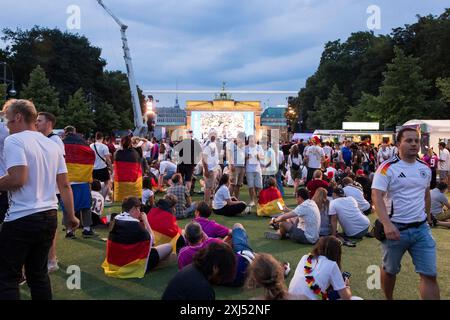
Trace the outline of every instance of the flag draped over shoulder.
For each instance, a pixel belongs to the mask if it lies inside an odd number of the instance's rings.
[[[278,201],[284,207],[284,202],[280,192],[277,188],[273,187],[266,188],[268,189],[263,189],[260,193],[258,202],[257,207],[257,216],[269,216],[281,213],[281,211],[277,203]]]
[[[154,241],[154,245],[156,246],[167,243],[171,244],[173,248],[173,252],[176,252],[176,245],[177,241],[181,234],[182,230],[177,224],[176,217],[169,212],[159,207],[151,209],[147,216],[148,221],[155,237]],[[158,204],[162,202],[163,200],[159,200]]]
[[[65,159],[68,171],[68,178],[70,182],[83,182],[88,183],[92,182],[92,175],[94,166],[95,158],[95,153],[90,147],[84,140],[84,139],[75,134],[68,134],[63,140],[64,145],[65,149]]]
[[[105,274],[110,277],[119,278],[143,278],[146,272],[149,254],[151,247],[151,239],[150,235],[144,227],[140,225],[139,221],[131,216],[127,213],[123,213],[115,217],[114,228],[110,231],[107,243],[106,258],[102,264]]]
[[[138,198],[142,198],[142,174],[141,159],[137,151],[133,149],[129,149],[125,150],[118,150],[115,155],[114,166],[114,201],[121,201],[127,197],[133,196]]]

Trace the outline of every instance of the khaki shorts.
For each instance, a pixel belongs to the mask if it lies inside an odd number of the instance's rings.
[[[443,221],[450,220],[450,210],[449,210],[442,212],[436,216],[436,219],[439,221]]]
[[[220,168],[217,169],[212,171],[209,171],[209,176],[207,179],[204,175],[205,184],[205,188],[208,189],[215,189],[217,183],[221,176]]]
[[[241,187],[243,184],[245,172],[245,167],[234,167],[234,171],[232,172],[231,173],[231,184],[234,185]]]

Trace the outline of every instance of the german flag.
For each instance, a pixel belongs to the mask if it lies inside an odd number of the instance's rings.
[[[95,158],[95,153],[90,147],[84,140],[84,139],[75,134],[68,134],[63,140],[64,145],[65,149],[65,159],[68,171],[68,178],[70,182],[84,182],[88,183],[92,182],[92,175],[94,166]]]
[[[157,207],[151,209],[147,216],[148,221],[155,237],[154,241],[154,245],[157,246],[163,244],[168,243],[172,244],[173,252],[176,252],[176,243],[182,232],[181,228],[177,225],[177,221],[175,216],[169,212],[161,208]],[[159,204],[165,200],[159,200],[158,203]]]
[[[121,201],[127,197],[133,196],[138,198],[142,198],[142,174],[141,159],[137,151],[133,149],[127,150],[118,150],[115,155],[114,166],[114,201]]]
[[[127,213],[123,213],[115,217],[114,228],[110,231],[107,243],[106,258],[102,264],[105,274],[110,277],[119,278],[143,278],[146,272],[149,254],[151,247],[151,239],[150,235],[145,228],[141,226],[138,220],[132,217]]]
[[[257,207],[257,216],[270,216],[282,213],[278,206],[277,201],[284,207],[284,202],[280,192],[277,188],[273,187],[268,187],[270,188],[264,189],[260,192]]]

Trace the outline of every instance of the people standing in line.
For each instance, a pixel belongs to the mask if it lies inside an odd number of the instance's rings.
[[[387,299],[393,299],[396,277],[400,271],[402,257],[407,250],[411,256],[416,270],[420,277],[420,295],[422,299],[440,299],[439,287],[437,280],[437,270],[436,243],[432,236],[430,228],[427,222],[432,225],[431,210],[431,200],[429,186],[431,179],[431,171],[426,164],[416,158],[420,150],[420,134],[415,128],[401,128],[397,135],[399,157],[395,157],[381,165],[376,172],[372,186],[373,201],[378,218],[382,225],[386,239],[380,238],[383,255],[383,266],[381,272],[382,288]],[[384,200],[385,193],[392,199],[392,210],[388,212]]]
[[[53,130],[56,124],[56,118],[53,114],[46,112],[39,112],[36,122],[36,130],[56,143],[61,151],[65,158],[65,151],[64,144],[61,139],[58,135],[53,133]],[[57,271],[59,269],[57,256],[56,249],[56,231],[53,241],[52,246],[49,251],[48,264],[48,271],[49,273]],[[60,193],[56,185],[55,192],[59,202],[60,200]]]
[[[19,281],[24,266],[27,283],[30,289],[32,299],[48,300],[52,299],[52,292],[47,267],[49,250],[52,244],[57,226],[57,216],[58,202],[55,191],[58,185],[62,200],[65,204],[67,227],[77,228],[79,221],[75,216],[71,188],[67,175],[68,172],[62,152],[55,143],[36,131],[37,110],[31,101],[11,99],[5,103],[3,110],[4,114],[4,120],[7,124],[10,134],[5,140],[4,151],[7,173],[0,178],[0,190],[6,190],[10,192],[10,205],[0,232],[0,300],[15,300],[20,299]]]

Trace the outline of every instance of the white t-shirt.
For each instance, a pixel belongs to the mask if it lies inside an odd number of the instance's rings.
[[[447,204],[448,206],[449,201],[446,195],[443,193],[437,188],[434,189],[430,191],[431,199],[431,214],[435,217],[443,211],[443,206]]]
[[[65,149],[64,144],[62,140],[58,135],[54,134],[52,135],[51,135],[49,139],[50,139],[56,143],[59,147],[62,152],[63,156],[65,156]],[[60,194],[58,186],[56,185],[55,193],[58,194]]]
[[[312,200],[308,199],[294,209],[294,211],[297,215],[299,217],[298,228],[304,231],[305,236],[310,243],[315,243],[319,238],[319,234],[321,221],[320,216],[320,211],[316,203]]]
[[[450,152],[446,149],[444,147],[444,149],[440,151],[439,160],[443,160],[443,162],[441,161],[439,161],[439,167],[438,165],[439,170],[444,171],[449,171],[450,169]]]
[[[103,169],[107,167],[106,162],[105,164],[106,159],[105,157],[109,155],[110,155],[108,147],[102,143],[96,141],[95,145],[97,149],[98,153],[96,152],[94,147],[94,143],[90,145],[91,149],[94,150],[95,156],[94,170],[96,170]],[[104,162],[99,156],[100,155],[104,160],[105,158]]]
[[[325,155],[323,150],[321,147],[317,146],[310,146],[307,150],[305,147],[305,151],[304,155],[308,157],[308,162],[307,167],[317,169],[321,168],[321,158]]]
[[[374,176],[372,185],[372,189],[376,189],[387,193],[393,204],[393,210],[394,214],[391,220],[398,223],[408,223],[421,222],[426,219],[425,204],[425,190],[429,187],[431,179],[431,171],[427,165],[421,161],[417,160],[413,164],[402,161],[397,157],[392,158],[394,159],[385,162],[378,168]]]
[[[272,175],[276,175],[276,174],[278,170],[277,156],[272,148],[268,148],[264,153],[264,157],[261,161],[262,167],[262,175],[266,175],[267,176]]]
[[[145,205],[148,201],[154,194],[152,190],[148,189],[143,189],[142,196],[142,204],[144,204]]]
[[[329,146],[325,145],[323,148],[323,151],[326,157],[328,157],[328,159],[331,159],[331,156],[334,150]]]
[[[380,147],[379,152],[378,150],[377,157],[378,163],[382,164],[381,163],[390,159],[393,157],[393,151],[391,147],[386,147],[384,151],[382,147]]]
[[[346,288],[342,273],[336,262],[330,260],[324,256],[319,256],[318,259],[312,259],[312,271],[310,275],[314,277],[316,284],[320,287],[322,292],[326,292],[328,287],[332,286],[334,290],[338,291]],[[304,269],[308,256],[303,256],[298,264],[293,277],[289,285],[289,293],[299,295],[304,295],[313,300],[318,300],[318,298],[311,289],[306,282]]]
[[[219,169],[219,151],[216,143],[215,142],[211,142],[204,148],[203,153],[203,154],[206,159],[207,167],[208,167],[208,171],[212,171],[217,169],[218,167]]]
[[[334,200],[330,202],[329,211],[329,216],[337,215],[338,220],[345,234],[350,237],[356,235],[360,233],[368,228],[370,224],[370,220],[361,212],[356,201],[353,197],[341,197]]]
[[[0,176],[4,176],[7,173],[5,160],[4,155],[4,142],[6,138],[9,134],[9,130],[5,124],[4,122],[0,122]]]
[[[288,163],[291,168],[293,163],[294,164],[295,164],[299,166],[302,165],[302,157],[300,153],[299,152],[298,157],[294,157],[290,154],[289,153],[288,159]]]
[[[241,147],[240,147],[236,144],[233,143],[229,144],[228,149],[229,150],[227,159],[229,164],[233,165],[237,167],[244,167],[245,165],[245,145]]]
[[[176,172],[177,168],[176,164],[173,163],[173,162],[165,160],[160,162],[160,166],[159,171],[160,175],[162,175],[166,174],[170,172]]]
[[[213,207],[216,210],[222,209],[227,203],[226,199],[227,200],[232,198],[231,197],[228,187],[226,185],[222,185],[217,191],[214,196]]]
[[[251,173],[258,172],[256,173],[261,173],[261,169],[260,162],[257,158],[257,155],[259,155],[260,159],[264,157],[264,152],[261,146],[260,145],[256,145],[252,147],[248,146],[246,148],[246,156],[248,156],[248,160],[246,164],[246,172]]]
[[[354,186],[349,185],[343,188],[344,192],[347,197],[352,197],[357,201],[359,209],[363,212],[371,208],[370,204],[364,197],[363,191],[358,188]]]
[[[99,216],[103,215],[104,205],[105,200],[102,194],[97,191],[91,191],[91,195],[92,201],[91,211]]]
[[[28,166],[27,181],[24,186],[16,190],[10,191],[10,207],[6,215],[5,222],[9,222],[36,213],[58,208],[58,202],[55,191],[57,185],[56,180],[57,175],[68,172],[63,155],[59,147],[56,147],[56,143],[43,135],[39,132],[29,130],[10,135],[5,139],[4,150],[4,155],[7,169],[17,166]]]

